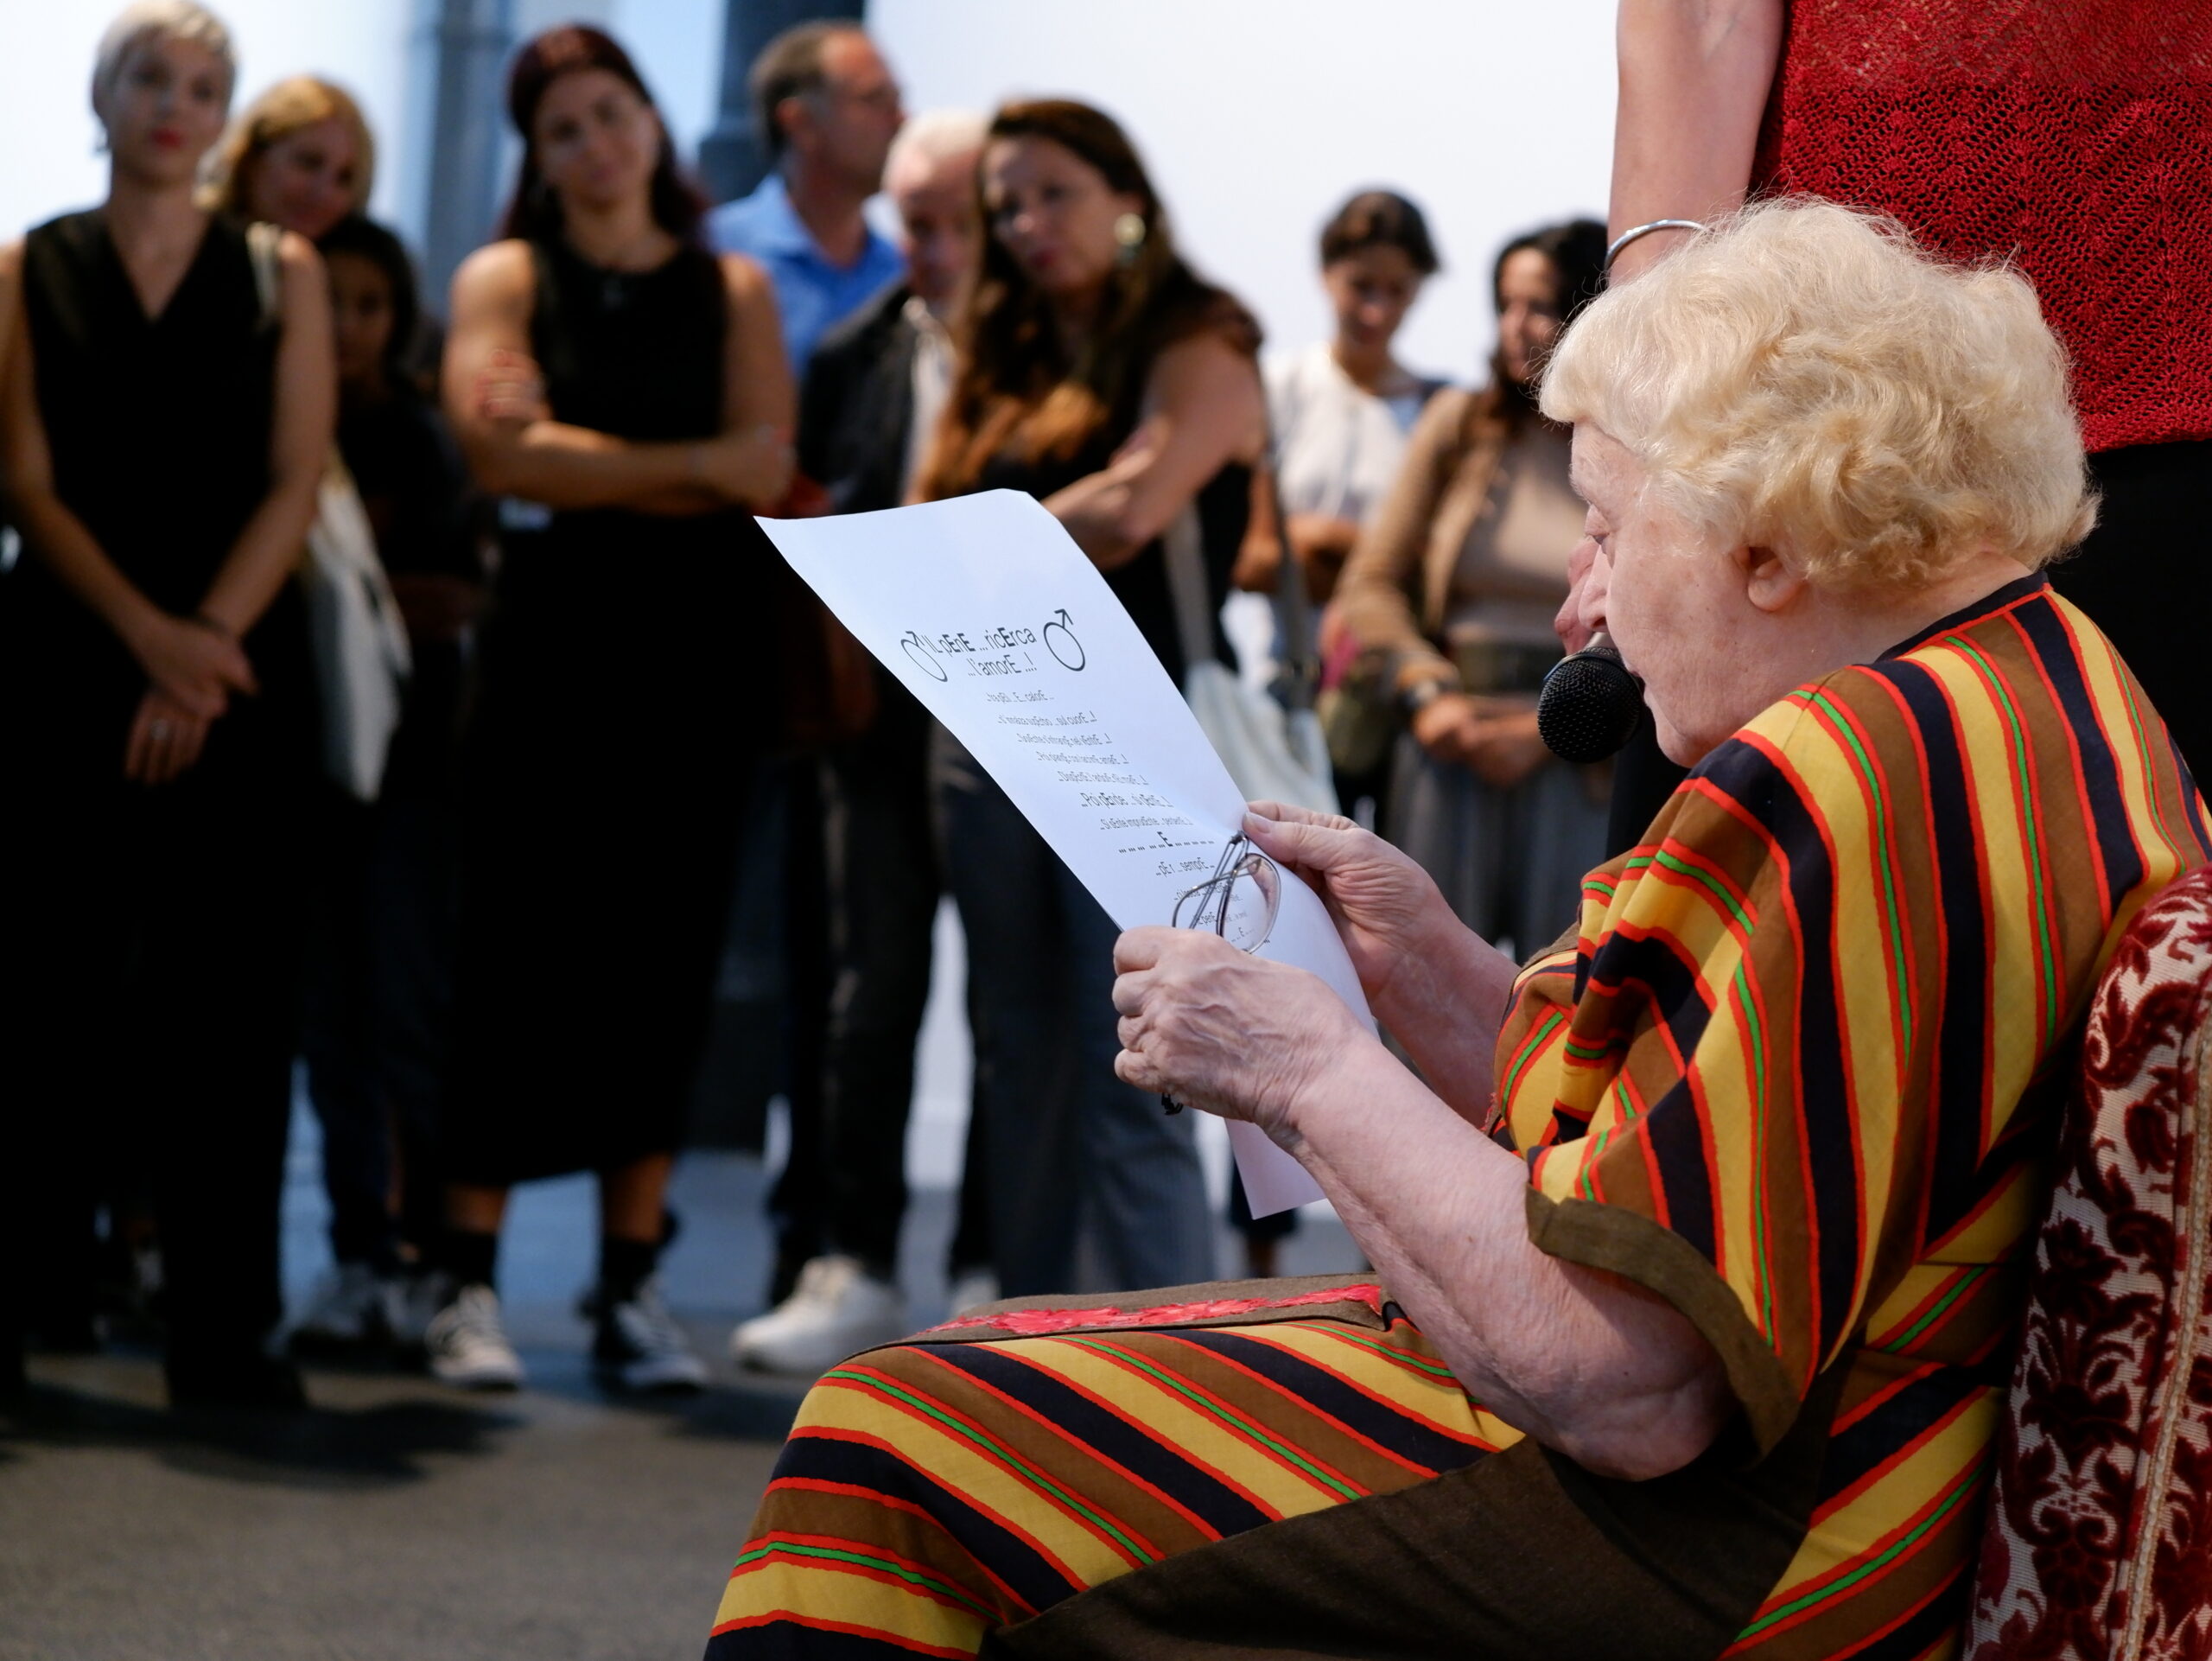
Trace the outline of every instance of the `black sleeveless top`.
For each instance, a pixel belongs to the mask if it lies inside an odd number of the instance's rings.
[[[161,608],[181,615],[193,613],[269,488],[277,323],[264,316],[244,231],[213,219],[177,289],[158,317],[147,317],[110,236],[104,210],[61,216],[29,232],[23,249],[23,291],[38,409],[51,454],[55,491],[124,576]],[[119,769],[126,726],[145,687],[143,672],[111,633],[28,549],[0,587],[7,655],[44,683],[32,718],[68,749],[85,744],[101,773]],[[263,690],[216,722],[200,768],[219,773],[229,756],[311,760],[314,721],[304,608],[289,582],[244,643]]]
[[[530,338],[556,420],[643,443],[710,438],[721,430],[728,300],[719,263],[709,251],[690,244],[650,272],[617,272],[594,265],[557,239],[531,245],[536,281]],[[499,575],[502,609],[644,625],[649,613],[679,628],[689,608],[742,601],[741,572],[758,576],[750,559],[733,558],[734,542],[751,552],[760,534],[741,511],[670,517],[617,508],[555,512],[543,533],[523,538]]]
[[[1230,588],[1230,577],[1249,524],[1252,468],[1238,462],[1223,467],[1199,491],[1193,503],[1198,518],[1215,655],[1234,671],[1237,661],[1218,618]],[[1182,685],[1186,668],[1163,543],[1156,538],[1123,565],[1102,574],[1178,686]],[[1007,488],[1021,491],[1042,500],[1081,479],[1103,470],[1137,424],[1133,412],[1108,424],[1067,458],[1029,461],[1002,454],[985,464],[974,487],[977,490]]]
[[[748,514],[737,509],[679,517],[611,508],[555,512],[542,529],[508,533],[479,665],[474,717],[481,762],[503,770],[510,761],[603,779],[671,764],[677,751],[719,733],[721,744],[748,740],[760,701],[750,627],[761,612],[769,545]],[[530,339],[555,419],[626,439],[653,443],[711,437],[722,428],[728,297],[718,260],[691,244],[649,272],[615,272],[592,264],[556,239],[531,244],[535,280]]]

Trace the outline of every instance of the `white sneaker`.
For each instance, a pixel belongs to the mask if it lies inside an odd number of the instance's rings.
[[[833,1254],[810,1260],[802,1270],[792,1294],[774,1310],[738,1326],[730,1340],[731,1357],[742,1365],[766,1371],[816,1376],[858,1352],[896,1340],[908,1331],[901,1294],[896,1287],[867,1274],[857,1258]]]
[[[687,1333],[666,1307],[655,1279],[642,1282],[630,1299],[615,1304],[600,1314],[594,1351],[594,1365],[627,1389],[645,1391],[687,1392],[702,1390],[708,1382],[707,1365],[692,1347]]]
[[[383,1341],[388,1334],[383,1282],[367,1263],[346,1262],[322,1277],[310,1298],[305,1313],[292,1328],[289,1340],[296,1350],[335,1352],[363,1349]]]
[[[519,1388],[524,1378],[524,1366],[504,1332],[498,1296],[490,1286],[479,1283],[461,1287],[454,1300],[430,1319],[424,1333],[424,1346],[429,1371],[441,1381],[467,1391],[507,1391]]]
[[[959,1316],[976,1308],[1000,1301],[1001,1295],[1001,1284],[995,1271],[988,1268],[971,1267],[959,1271],[949,1286],[948,1318]]]

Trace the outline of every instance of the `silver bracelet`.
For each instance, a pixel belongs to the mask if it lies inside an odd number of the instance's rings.
[[[1631,227],[1612,241],[1605,251],[1602,269],[1609,271],[1618,254],[1633,242],[1648,234],[1665,230],[1686,230],[1700,233],[1707,228],[1702,222],[1687,219],[1666,218],[1648,222]]]

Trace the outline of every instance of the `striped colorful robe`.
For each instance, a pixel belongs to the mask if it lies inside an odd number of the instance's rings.
[[[2089,996],[2120,932],[2152,894],[2212,855],[2202,801],[2132,678],[2094,627],[2037,576],[2009,586],[1884,657],[1794,690],[1702,761],[1633,850],[1588,877],[1576,935],[1525,969],[1499,1044],[1497,1137],[1529,1158],[1531,1237],[1548,1252],[1637,1280],[1688,1314],[1720,1355],[1758,1447],[1774,1447],[1816,1390],[1830,1432],[1802,1541],[1727,1653],[1771,1660],[1955,1654],[2029,1244],[2047,1192],[2043,1168]],[[1393,1305],[1370,1330],[1345,1314],[1340,1307],[1271,1310],[1276,1324],[1237,1327],[1233,1308],[1027,1311],[1000,1318],[998,1342],[899,1346],[837,1368],[810,1396],[722,1604],[712,1657],[958,1655],[1085,1588],[1273,1521],[1382,1493],[1418,1502],[1426,1477],[1477,1467],[1516,1434],[1468,1401]],[[1525,1575],[1527,1543],[1465,1539],[1440,1548]]]

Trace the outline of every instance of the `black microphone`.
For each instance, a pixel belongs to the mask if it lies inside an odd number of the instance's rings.
[[[1548,672],[1539,694],[1537,715],[1541,739],[1554,754],[1569,762],[1585,764],[1603,760],[1618,752],[1634,734],[1643,709],[1642,682],[1624,667],[1620,652],[1601,630],[1583,650],[1564,658]]]

